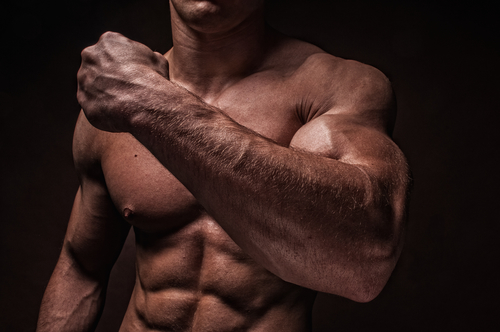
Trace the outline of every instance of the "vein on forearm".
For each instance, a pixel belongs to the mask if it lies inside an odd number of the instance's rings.
[[[167,112],[159,110],[150,112],[141,120],[133,133],[194,195],[207,210],[243,248],[251,252],[261,251],[259,246],[265,237],[264,249],[257,254],[269,257],[285,249],[291,255],[306,248],[313,241],[323,242],[335,238],[339,239],[336,246],[344,246],[348,241],[354,246],[363,239],[368,232],[369,224],[360,222],[366,217],[367,176],[358,167],[310,153],[282,146],[236,123],[221,111],[195,100],[180,103],[179,109]],[[359,220],[359,226],[353,228],[352,220]],[[244,237],[239,229],[244,223],[245,227]]]

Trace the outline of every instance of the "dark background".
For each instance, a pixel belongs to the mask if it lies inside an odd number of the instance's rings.
[[[329,1],[309,0],[268,0],[268,22],[281,31],[316,44],[332,54],[361,61],[379,68],[391,79],[398,98],[399,111],[394,137],[409,159],[415,180],[405,247],[396,270],[381,295],[369,304],[360,304],[334,296],[320,294],[315,309],[314,331],[489,331],[498,326],[499,266],[499,223],[497,202],[499,197],[498,152],[500,29],[494,2],[481,0],[465,4],[449,1],[369,0]],[[0,9],[1,30],[0,135],[0,260],[0,331],[33,331],[36,323],[38,308],[46,284],[58,257],[73,199],[78,184],[72,162],[71,147],[72,133],[79,109],[75,95],[81,49],[94,43],[105,30],[115,30],[154,49],[164,53],[171,45],[167,0],[99,0],[46,1],[24,0],[12,2]],[[98,331],[112,331],[118,328],[132,283],[133,263],[122,258],[134,254],[130,241],[114,271],[106,309]]]

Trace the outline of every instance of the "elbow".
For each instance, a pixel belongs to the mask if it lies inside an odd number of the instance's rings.
[[[393,241],[393,242],[380,245],[374,246],[368,250],[368,254],[363,259],[364,263],[362,263],[354,273],[353,283],[351,285],[351,294],[350,299],[357,302],[364,303],[374,300],[382,291],[386,285],[396,265],[400,252],[400,246],[399,242]]]
[[[372,238],[359,247],[358,258],[359,265],[355,269],[353,273],[352,295],[349,298],[354,301],[364,303],[374,300],[382,291],[386,285],[396,265],[402,250],[404,239],[404,226],[405,215],[402,211],[405,209],[395,209],[391,208],[384,211],[378,208],[377,213],[372,213],[372,220],[375,227],[371,230]],[[395,210],[399,210],[397,214]]]
[[[359,249],[357,255],[351,257],[348,261],[343,264],[333,263],[313,280],[309,279],[309,283],[303,286],[322,292],[338,295],[360,303],[366,303],[372,301],[381,293],[388,281],[395,267],[400,251],[398,245],[387,245],[382,248],[375,249],[374,247],[367,249],[364,253],[360,255],[363,250]],[[302,281],[308,279],[303,277]]]
[[[360,291],[356,292],[353,296],[347,297],[351,300],[355,302],[362,303],[367,303],[375,299],[380,293],[382,289],[377,289],[373,288],[371,289],[367,289],[363,291]]]
[[[367,290],[362,292],[358,292],[353,296],[347,297],[351,300],[355,302],[362,303],[367,303],[375,299],[380,293],[382,289],[375,288],[373,289]]]
[[[382,291],[386,285],[395,267],[400,255],[403,243],[404,236],[402,224],[390,218],[380,218],[385,220],[380,222],[376,228],[371,230],[371,237],[358,243],[353,250],[346,266],[348,270],[344,270],[346,274],[347,288],[346,297],[356,302],[365,303],[374,300]]]
[[[373,300],[381,293],[385,286],[392,272],[393,268],[392,264],[381,264],[376,268],[374,268],[370,271],[363,272],[363,275],[358,278],[353,284],[353,288],[351,294],[348,298],[356,302],[363,303],[369,302]],[[387,265],[389,266],[382,266]]]
[[[366,303],[372,301],[381,293],[388,281],[394,267],[394,264],[390,262],[373,264],[369,267],[344,270],[340,273],[341,277],[339,278],[333,278],[329,277],[327,282],[321,284],[307,285],[311,288],[326,293],[338,295],[359,303]]]

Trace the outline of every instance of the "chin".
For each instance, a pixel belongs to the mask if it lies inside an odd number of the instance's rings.
[[[200,32],[207,33],[215,33],[229,31],[236,27],[256,12],[260,8],[264,5],[262,0],[171,0],[172,5],[171,9],[176,11],[180,18],[192,28]]]

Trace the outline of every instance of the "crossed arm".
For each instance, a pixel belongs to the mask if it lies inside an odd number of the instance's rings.
[[[283,279],[316,290],[340,295],[359,301],[373,300],[385,284],[397,260],[401,246],[408,181],[406,164],[402,153],[383,131],[378,116],[373,121],[373,111],[380,110],[383,117],[385,107],[390,107],[390,93],[386,88],[380,91],[388,97],[374,99],[344,112],[334,108],[303,126],[294,136],[289,147],[279,145],[238,124],[220,110],[205,103],[195,96],[169,81],[166,61],[162,56],[147,50],[142,45],[109,34],[100,45],[84,52],[82,67],[79,74],[79,100],[90,122],[100,129],[111,131],[128,131],[150,150],[165,167],[184,184],[238,245],[262,265]]]

